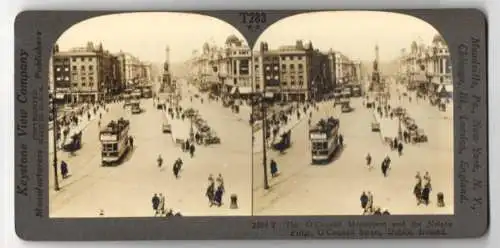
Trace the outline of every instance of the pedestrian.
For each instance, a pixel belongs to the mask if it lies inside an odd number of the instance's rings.
[[[194,144],[191,144],[189,148],[189,150],[191,158],[194,157],[195,148]]]
[[[163,160],[161,156],[161,154],[159,154],[157,160],[158,167],[161,168],[162,166]]]
[[[417,202],[417,207],[422,201],[422,184],[421,180],[417,180],[417,182],[415,186],[414,185],[413,193]]]
[[[222,185],[219,185],[216,190],[215,192],[214,199],[214,204],[219,207],[222,205],[222,199],[224,191],[224,189]]]
[[[338,140],[341,147],[343,146],[344,139],[342,134],[339,134],[338,139],[340,140]]]
[[[382,161],[381,165],[381,169],[384,176],[385,177],[387,177],[387,171],[389,167],[386,160]]]
[[[390,215],[390,212],[386,209],[385,209],[382,214],[383,215]]]
[[[271,159],[270,164],[271,176],[274,177],[278,176],[278,170],[276,161],[273,159]]]
[[[367,204],[367,208],[372,209],[373,209],[373,195],[369,190],[367,193],[368,200]]]
[[[156,193],[155,193],[153,197],[152,198],[152,206],[155,213],[155,217],[158,213],[158,208],[160,203],[160,199]]]
[[[211,208],[214,204],[215,188],[215,184],[213,180],[211,181],[210,181],[205,194],[208,199],[209,203],[209,205]]]
[[[134,140],[132,136],[129,136],[129,144],[131,148],[134,148]]]
[[[426,171],[424,177],[423,177],[426,182],[429,183],[431,182],[431,178],[429,173],[430,172]]]
[[[224,187],[224,181],[222,175],[219,173],[217,178],[216,181],[219,185],[220,186]]]
[[[365,159],[366,159],[366,164],[368,168],[369,168],[373,167],[371,166],[372,158],[370,153],[368,153]]]
[[[180,161],[176,160],[173,165],[173,173],[177,180],[179,178],[180,166],[179,162]]]
[[[398,145],[398,153],[400,157],[402,154],[403,149],[403,145],[404,144],[400,143]]]
[[[422,191],[422,199],[423,203],[427,206],[429,203],[429,198],[431,190],[431,184],[428,182],[427,182]]]
[[[398,145],[398,141],[396,137],[393,139],[393,144],[392,142],[393,148],[392,146],[393,150],[397,149]]]
[[[161,192],[159,195],[159,205],[158,209],[160,213],[160,214],[164,214],[165,212],[165,197]]]
[[[68,177],[69,171],[68,172],[68,167],[67,163],[63,160],[62,160],[60,165],[60,169],[61,173],[63,179],[66,179]]]
[[[368,200],[369,202],[368,196],[364,190],[360,198],[361,206],[361,208],[365,210],[365,212],[368,204]]]

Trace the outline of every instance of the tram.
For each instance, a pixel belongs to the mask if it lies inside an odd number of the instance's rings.
[[[311,128],[309,132],[311,145],[312,161],[313,164],[328,163],[337,149],[339,145],[338,139],[339,121],[338,119],[332,117],[320,120],[316,125]]]
[[[102,165],[104,166],[113,164],[119,162],[124,156],[128,151],[130,147],[128,134],[130,126],[130,121],[121,118],[116,121],[112,121],[105,126],[100,132],[101,151]]]

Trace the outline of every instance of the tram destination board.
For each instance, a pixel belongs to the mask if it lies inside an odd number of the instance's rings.
[[[468,238],[484,236],[489,224],[487,26],[486,15],[477,9],[375,10],[331,10],[317,11],[165,11],[161,12],[65,11],[24,11],[17,16],[15,24],[15,220],[18,237],[27,240],[261,239],[372,239],[395,238]],[[111,166],[102,166],[105,152],[117,157]],[[343,111],[337,95],[349,91],[341,100],[349,102],[350,111]],[[140,102],[140,114],[129,106],[131,102]],[[161,41],[145,44],[139,36]],[[321,166],[313,166],[314,156],[322,158]],[[334,32],[324,31],[325,22]]]

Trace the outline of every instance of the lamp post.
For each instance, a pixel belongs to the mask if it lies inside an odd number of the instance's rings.
[[[263,80],[263,88],[261,96],[259,100],[260,100],[261,109],[262,117],[262,136],[263,144],[262,142],[263,155],[262,162],[264,173],[264,189],[267,189],[266,190],[270,188],[268,179],[267,166],[267,131],[267,105],[265,100],[266,94],[266,83],[264,79]],[[254,66],[255,61],[253,52],[251,52],[251,61],[252,75],[254,72],[255,64]],[[251,76],[252,84],[252,88],[254,84],[255,86],[255,75]]]
[[[265,100],[265,82],[263,88],[264,88],[261,100],[261,108],[263,117],[262,122],[262,129],[263,149],[263,159],[262,164],[263,162],[264,176],[264,189],[269,189],[269,185],[267,171],[267,108]]]
[[[57,108],[54,99],[56,96],[55,84],[54,83],[53,90],[52,105],[53,125],[52,132],[53,130],[53,159],[54,179],[54,188],[55,192],[60,190],[58,174],[58,170],[57,147],[57,130],[58,132],[57,125]]]

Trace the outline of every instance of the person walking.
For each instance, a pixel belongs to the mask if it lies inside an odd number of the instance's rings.
[[[158,213],[158,208],[160,203],[160,199],[156,193],[155,193],[153,197],[152,198],[152,205],[155,215],[156,216],[159,212]]]
[[[68,176],[69,172],[67,163],[63,160],[62,160],[60,165],[60,169],[61,173],[63,179],[66,179]]]

